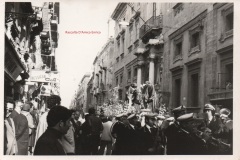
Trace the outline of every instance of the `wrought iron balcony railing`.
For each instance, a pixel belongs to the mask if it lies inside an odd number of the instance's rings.
[[[212,91],[212,92],[216,92],[229,91],[233,90],[233,85],[232,80],[229,80],[233,77],[230,77],[230,75],[226,73],[218,73],[217,83],[213,85],[212,89],[211,87]]]
[[[162,29],[162,17],[163,19],[162,15],[158,15],[160,16],[154,16],[152,17],[144,23],[141,27],[139,32],[139,36],[142,40],[147,41],[151,38],[155,38],[152,36],[156,36],[159,35]]]

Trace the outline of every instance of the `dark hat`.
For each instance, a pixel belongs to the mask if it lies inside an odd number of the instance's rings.
[[[183,106],[180,106],[176,108],[173,109],[172,112],[175,113],[183,111],[187,108],[186,107],[182,105]]]
[[[26,103],[27,104],[23,104],[22,106],[22,110],[25,111],[29,111],[31,107],[30,105]]]
[[[155,119],[155,118],[157,115],[153,113],[149,113],[151,114],[147,114],[144,116],[150,119]]]
[[[204,109],[205,110],[210,110],[215,111],[215,108],[210,104],[205,104]]]
[[[132,119],[136,117],[136,114],[133,114],[129,115],[127,119],[130,120],[128,119]]]
[[[188,113],[186,114],[185,114],[177,118],[177,119],[179,122],[188,121],[192,119],[193,119],[193,115],[195,114],[191,113]]]

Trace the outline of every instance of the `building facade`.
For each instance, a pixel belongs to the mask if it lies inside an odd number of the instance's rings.
[[[88,84],[91,77],[91,74],[90,73],[86,73],[81,80],[78,86],[78,89],[76,93],[76,107],[75,109],[79,110],[83,110],[85,113],[88,112],[88,107],[87,103],[88,99],[87,92]]]
[[[114,43],[113,38],[109,38],[108,42],[102,47],[102,49],[97,55],[93,63],[93,75],[92,79],[89,84],[88,91],[89,89],[89,105],[93,107],[100,106],[104,103],[108,103],[111,98],[111,91],[113,87],[112,83],[113,69],[113,62],[114,64],[113,57],[113,52],[114,48],[113,47]]]
[[[8,101],[10,96],[11,102],[12,104],[14,100],[33,101],[39,108],[43,106],[48,96],[54,94],[59,95],[59,77],[55,62],[55,50],[57,47],[58,36],[59,12],[59,3],[47,2],[43,3],[43,6],[33,6],[30,2],[26,3],[20,2],[5,2],[5,27],[6,25],[5,36],[5,100]]]
[[[29,57],[29,48],[34,44],[31,40],[31,31],[35,22],[37,17],[34,11],[30,2],[23,3],[17,2],[6,2],[5,5],[5,57],[4,80],[4,99],[6,103],[10,102],[11,104],[15,100],[21,100],[24,96],[24,92],[25,80],[29,78],[29,73],[34,65]],[[41,26],[36,28],[41,29]]]
[[[114,57],[115,61],[113,69],[114,74],[113,81],[114,86],[119,86],[119,99],[125,99],[125,94],[130,83],[137,83],[138,88],[147,81],[154,86],[155,94],[155,107],[165,104],[169,109],[177,107],[180,105],[185,105],[189,111],[197,112],[201,110],[205,103],[211,103],[220,107],[226,107],[232,110],[233,68],[233,4],[229,3],[224,4],[212,3],[119,3],[113,12],[112,17],[115,21],[114,52]]]

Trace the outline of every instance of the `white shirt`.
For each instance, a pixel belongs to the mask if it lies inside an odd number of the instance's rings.
[[[148,129],[151,134],[151,127],[150,126],[146,124],[146,126]]]
[[[135,130],[135,127],[131,124],[129,123],[131,127]]]

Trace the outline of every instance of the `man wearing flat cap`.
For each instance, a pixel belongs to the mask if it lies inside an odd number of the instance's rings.
[[[179,147],[178,140],[179,142],[178,136],[179,138],[178,133],[179,135],[178,130],[179,130],[177,126],[179,125],[179,121],[178,123],[177,118],[186,113],[186,108],[187,107],[183,106],[183,105],[173,109],[172,112],[174,117],[172,119],[171,117],[167,119],[164,121],[163,122],[161,126],[161,129],[166,137],[167,141],[166,147],[167,149],[167,154],[170,155],[178,155],[179,153]]]
[[[116,141],[113,146],[114,146],[113,148],[112,155],[123,155],[125,153],[126,147],[125,148],[126,144],[126,136],[125,138],[126,127],[127,123],[128,125],[127,114],[121,114],[117,115],[116,118],[117,122],[116,122],[112,125],[110,131],[111,129],[111,134],[116,140]]]
[[[211,131],[212,135],[217,137],[218,135],[221,131],[222,127],[222,123],[220,119],[215,116],[215,108],[210,104],[205,104],[203,111],[206,115],[207,116],[206,120],[206,124],[207,128],[209,128]]]
[[[138,120],[138,116],[137,118],[136,114],[133,114],[129,115],[127,119],[128,119],[129,123],[126,127],[125,138],[126,138],[125,145],[126,150],[125,151],[124,155],[136,155],[138,154],[138,150],[139,138],[138,131],[139,131],[137,127],[136,127]]]
[[[157,128],[154,127],[154,125],[156,122],[156,115],[152,113],[145,115],[145,125],[140,129],[141,143],[140,148],[139,146],[140,152],[138,153],[145,155],[152,155],[156,154],[156,148],[155,144],[157,133]]]

